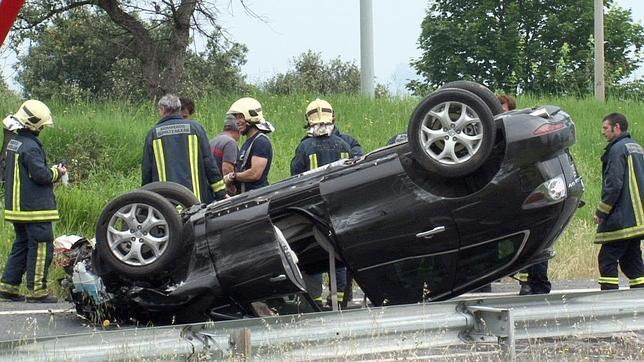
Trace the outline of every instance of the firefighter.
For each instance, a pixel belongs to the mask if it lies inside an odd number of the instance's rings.
[[[601,200],[593,217],[598,226],[594,242],[601,244],[598,259],[600,276],[599,283],[602,290],[619,289],[618,265],[626,276],[630,279],[629,286],[633,288],[644,287],[644,268],[641,253],[641,241],[644,237],[644,206],[643,202],[644,190],[644,150],[631,136],[628,131],[628,122],[625,116],[619,113],[612,113],[603,118],[602,133],[608,142],[602,157],[602,185]]]
[[[158,181],[178,183],[190,189],[202,203],[208,203],[225,198],[224,183],[211,153],[207,134],[202,125],[193,120],[183,118],[181,114],[181,104],[179,98],[175,95],[169,94],[162,97],[158,103],[161,120],[149,132],[146,138],[142,164],[142,185]]]
[[[332,106],[327,101],[316,99],[307,106],[305,116],[307,133],[296,149],[294,157],[291,162],[291,175],[296,175],[339,160],[353,157],[351,146],[335,133],[334,114]],[[336,281],[338,302],[344,305],[345,290],[347,286],[346,268],[342,267],[336,270]],[[322,274],[312,275],[309,292],[313,298],[318,304],[322,304],[321,292],[322,280]]]
[[[44,126],[53,126],[53,119],[49,108],[42,102],[35,100],[29,100],[23,103],[13,118],[19,121],[22,126],[8,143],[6,148],[5,193],[5,202],[4,219],[13,223],[16,237],[0,282],[0,298],[19,301],[50,303],[57,302],[57,298],[49,295],[47,288],[48,271],[53,257],[53,222],[59,220],[53,186],[67,171],[64,165],[49,166],[42,144],[38,137]],[[22,297],[19,290],[24,273],[26,276],[27,295]]]
[[[260,103],[255,98],[245,97],[234,102],[226,114],[235,117],[239,131],[246,139],[240,150],[235,171],[229,173],[224,176],[225,185],[235,185],[238,193],[242,193],[269,185],[268,176],[271,167],[273,156],[272,143],[267,135],[275,130],[271,123],[264,118],[262,107]]]

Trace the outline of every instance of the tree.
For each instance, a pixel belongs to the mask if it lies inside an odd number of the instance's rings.
[[[293,60],[294,69],[284,73],[279,73],[267,81],[264,86],[267,91],[276,94],[288,94],[296,92],[305,92],[322,94],[339,93],[357,93],[360,89],[360,72],[355,62],[346,62],[336,58],[327,63],[321,57],[320,53],[309,50],[294,58]]]
[[[234,43],[228,47],[221,47],[226,41],[219,41],[220,36],[216,36],[208,40],[205,51],[198,54],[197,53],[189,52],[186,62],[186,70],[184,78],[182,82],[182,94],[194,97],[200,97],[213,92],[220,92],[224,91],[229,92],[233,89],[240,93],[248,91],[245,77],[241,72],[241,66],[246,63],[246,54],[248,50],[246,46],[238,43]]]
[[[34,0],[27,3],[23,9],[15,26],[12,42],[15,49],[24,40],[29,38],[40,31],[58,17],[74,9],[89,8],[100,11],[129,36],[131,40],[127,48],[141,64],[142,73],[146,88],[146,94],[150,97],[156,97],[165,93],[177,91],[184,72],[185,63],[188,56],[187,48],[190,42],[190,31],[193,30],[210,39],[215,39],[216,35],[207,29],[221,30],[216,24],[216,7],[210,2],[203,0],[171,0],[155,1],[117,0],[63,0],[59,1],[43,0]]]
[[[117,26],[104,14],[80,8],[71,10],[55,18],[47,25],[33,33],[28,54],[21,56],[18,66],[18,79],[22,86],[26,96],[48,99],[59,96],[68,99],[94,97],[103,97],[138,100],[147,96],[146,83],[144,77],[143,65],[134,55],[132,37]],[[245,80],[241,74],[241,65],[245,63],[246,46],[234,43],[230,44],[226,39],[221,40],[220,29],[216,29],[212,37],[208,40],[205,51],[198,53],[187,50],[184,75],[177,89],[183,94],[198,96],[208,91],[230,89],[234,83],[243,84]],[[163,39],[168,30],[161,26],[151,31],[155,39]],[[160,53],[173,52],[168,47],[160,47]]]
[[[112,64],[134,58],[128,46],[132,39],[110,20],[107,16],[93,13],[86,9],[73,9],[63,15],[55,17],[47,26],[40,27],[38,31],[32,33],[29,49],[26,55],[19,56],[17,81],[22,85],[25,96],[49,99],[59,96],[67,99],[82,98],[101,93],[112,87]]]
[[[2,78],[2,74],[0,71],[0,102],[17,102],[19,99],[15,93],[11,90],[4,80],[3,76]]]
[[[446,82],[461,79],[473,80],[494,88],[510,92],[558,93],[562,92],[580,94],[592,91],[593,53],[593,3],[588,1],[566,0],[437,0],[430,3],[418,43],[423,52],[421,57],[412,61],[412,66],[425,79],[408,83],[408,88],[416,93],[424,93]],[[611,84],[617,84],[633,72],[641,60],[640,52],[644,42],[642,26],[633,22],[630,11],[614,7],[611,0],[606,0],[606,39],[610,45],[606,58]]]

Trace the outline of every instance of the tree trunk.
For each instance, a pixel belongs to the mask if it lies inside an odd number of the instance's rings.
[[[134,51],[136,56],[143,64],[143,75],[146,82],[147,93],[150,98],[154,99],[169,93],[176,93],[179,89],[180,83],[183,76],[187,47],[189,43],[190,27],[191,18],[196,6],[197,0],[182,0],[178,8],[172,9],[171,27],[172,31],[169,42],[171,51],[161,58],[156,44],[143,23],[123,10],[119,5],[119,0],[98,0],[97,5],[105,11],[112,20],[133,36],[135,44]]]
[[[159,86],[161,94],[172,93],[178,93],[183,75],[190,33],[190,20],[195,10],[196,4],[196,0],[183,0],[173,15],[172,32],[170,40],[170,47],[173,51],[168,52],[168,58],[164,59],[162,63],[167,65],[160,75],[160,81]]]

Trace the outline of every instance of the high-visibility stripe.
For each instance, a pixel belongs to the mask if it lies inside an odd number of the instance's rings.
[[[0,291],[8,292],[9,293],[18,294],[19,292],[19,285],[13,285],[2,282],[0,282]]]
[[[644,225],[644,212],[642,206],[642,198],[640,197],[640,193],[633,161],[633,156],[629,154],[628,158],[629,170],[629,189],[633,206],[636,221],[636,225]]]
[[[198,139],[196,135],[188,135],[189,153],[189,159],[193,190],[193,192],[197,198],[201,201],[201,196],[200,189],[198,160],[199,154]]]
[[[605,232],[598,232],[595,237],[595,241],[600,243],[605,242],[632,238],[644,235],[644,212],[641,195],[637,181],[635,168],[633,162],[633,158],[630,154],[628,157],[629,175],[629,191],[631,198],[636,225],[631,227],[615,231]]]
[[[155,139],[153,142],[153,147],[156,164],[157,168],[158,176],[160,181],[166,181],[167,177],[166,174],[165,163],[162,139]]]
[[[619,278],[617,277],[600,277],[598,280],[599,283],[602,284],[619,285]]]
[[[47,296],[48,294],[47,289],[39,289],[41,290],[28,291],[27,296],[27,297],[36,298],[42,298]]]
[[[216,192],[223,191],[225,188],[225,184],[223,180],[221,180],[217,182],[210,185],[212,191],[216,193]]]
[[[347,159],[349,158],[349,154],[346,152],[341,152],[340,157],[342,159]]]
[[[36,257],[36,262],[34,278],[34,288],[33,286],[34,294],[37,291],[46,289],[46,281],[45,268],[47,253],[47,246],[45,242],[38,242],[37,252]]]
[[[598,208],[598,210],[605,214],[609,214],[611,212],[612,208],[612,206],[607,204],[603,202],[600,202],[597,208]]]
[[[629,280],[629,286],[631,286],[644,285],[644,276],[642,277],[637,278]]]
[[[616,231],[606,232],[598,232],[595,236],[595,242],[605,242],[633,238],[639,236],[644,235],[644,225],[638,225],[631,227]]]
[[[314,152],[314,154],[309,155],[309,170],[312,170],[318,168],[318,163],[317,156]]]
[[[4,215],[6,220],[13,221],[54,221],[59,219],[58,210],[50,210],[28,211],[4,210]]]
[[[52,172],[52,182],[56,182],[58,179],[58,169],[54,166],[53,166],[50,168]]]
[[[521,282],[527,282],[528,280],[528,273],[517,273],[517,279]]]
[[[14,176],[12,193],[12,200],[13,204],[12,206],[14,210],[19,211],[20,209],[20,177],[19,158],[19,154],[15,154],[14,163]]]

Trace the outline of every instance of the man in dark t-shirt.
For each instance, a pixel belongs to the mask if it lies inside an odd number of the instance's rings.
[[[239,99],[233,103],[227,113],[235,117],[240,133],[247,137],[240,151],[236,166],[236,171],[229,173],[224,176],[224,182],[229,185],[234,183],[237,187],[237,192],[241,193],[268,185],[268,177],[273,157],[272,143],[267,135],[274,131],[274,127],[264,118],[261,104],[256,100],[249,97]]]

